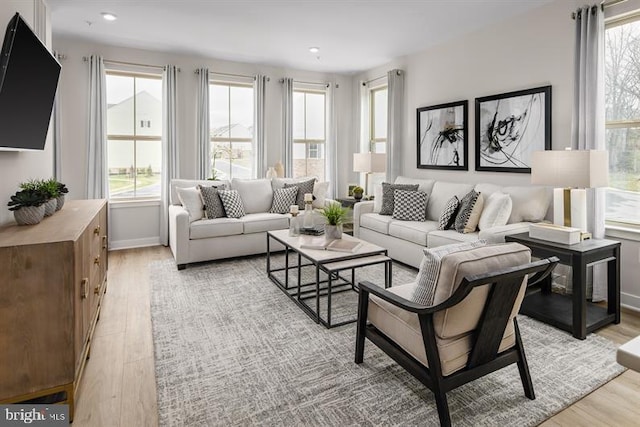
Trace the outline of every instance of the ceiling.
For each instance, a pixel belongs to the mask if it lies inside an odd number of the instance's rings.
[[[54,35],[71,36],[105,44],[194,55],[198,56],[323,72],[354,73],[382,65],[397,57],[424,50],[432,46],[481,28],[499,24],[503,21],[554,0],[276,0],[47,0],[51,10]],[[111,22],[102,19],[101,12],[117,14],[118,20]],[[313,45],[320,48],[318,55],[308,52]]]

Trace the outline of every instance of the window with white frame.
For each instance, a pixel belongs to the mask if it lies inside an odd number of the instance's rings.
[[[160,197],[161,186],[162,144],[162,74],[154,74],[125,72],[107,69],[106,77],[107,117],[108,175],[109,199],[156,199]]]
[[[252,83],[211,80],[210,85],[210,149],[212,177],[216,179],[249,178],[255,177],[254,157],[255,153],[254,138],[254,87]]]
[[[320,181],[324,181],[326,172],[326,94],[325,90],[294,88],[293,99],[293,177],[315,176]]]
[[[607,22],[605,33],[605,85],[606,107],[606,147],[609,152],[609,185],[606,198],[606,218],[609,223],[618,223],[626,225],[640,226],[640,69],[640,13],[633,16]]]
[[[370,90],[369,103],[370,101],[370,144],[371,152],[378,153],[386,153],[387,143],[387,128],[388,106],[387,100],[388,98],[388,86],[381,86],[379,87],[375,87]]]

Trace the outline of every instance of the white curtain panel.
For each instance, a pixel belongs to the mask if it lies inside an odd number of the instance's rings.
[[[326,175],[325,180],[330,182],[327,194],[328,198],[333,198],[337,197],[338,167],[337,144],[337,120],[335,104],[337,85],[334,83],[329,83],[326,93],[327,99],[327,110],[326,114],[327,120],[326,158]]]
[[[91,199],[98,198],[104,198],[108,196],[107,166],[106,110],[107,112],[106,91],[106,77],[103,59],[101,56],[92,55],[90,58],[90,77],[88,127],[88,138],[87,163],[88,167],[87,176],[87,198]]]
[[[197,179],[203,180],[209,178],[211,173],[210,168],[210,135],[209,112],[209,70],[206,68],[200,68],[198,72],[197,112]]]
[[[596,149],[605,150],[605,128],[604,123],[605,115],[604,92],[604,13],[599,5],[585,6],[577,10],[575,16],[574,90],[574,94],[571,141],[572,148],[582,150]],[[588,230],[592,233],[594,238],[604,238],[605,230],[605,189],[588,189]],[[594,283],[593,292],[593,301],[606,299],[606,265],[596,265],[593,269],[593,276],[588,278],[588,283]]]
[[[161,206],[160,239],[162,245],[168,245],[168,214],[170,185],[171,179],[179,177],[179,159],[178,154],[176,120],[177,114],[176,110],[177,106],[177,75],[178,71],[175,65],[166,65],[163,75],[163,122],[162,145],[162,166],[161,189]]]
[[[53,111],[53,141],[54,151],[53,166],[54,176],[56,180],[61,181],[62,177],[62,156],[61,133],[61,129],[60,98],[60,92],[57,92],[55,97]]]
[[[283,78],[283,130],[284,146],[285,176],[289,177],[293,176],[293,100],[294,82],[292,78]]]
[[[404,93],[404,71],[395,69],[388,72],[388,117],[387,140],[387,164],[386,179],[390,182],[394,182],[397,176],[401,175],[402,149],[402,137],[403,115]]]
[[[256,177],[259,178],[264,177],[267,167],[265,123],[265,111],[266,87],[267,77],[263,75],[257,75],[255,79],[254,88],[254,122],[255,126],[254,131],[255,159],[255,169]]]

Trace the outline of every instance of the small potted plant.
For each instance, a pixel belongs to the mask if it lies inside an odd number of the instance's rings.
[[[363,198],[364,189],[362,187],[358,186],[357,186],[352,189],[353,193],[354,199],[359,201],[360,200]]]
[[[35,189],[25,189],[15,193],[8,202],[9,210],[14,212],[14,218],[19,225],[29,225],[38,224],[43,218],[45,213],[45,209],[44,205],[48,198],[41,192]]]
[[[331,203],[323,209],[318,212],[326,218],[327,224],[325,224],[325,236],[327,240],[342,239],[342,225],[347,217],[349,210],[348,208],[344,208],[338,203]]]
[[[68,192],[66,185],[60,182],[56,181],[56,183],[59,195],[56,200],[57,200],[57,204],[56,211],[59,211],[63,207],[65,200],[65,196]]]

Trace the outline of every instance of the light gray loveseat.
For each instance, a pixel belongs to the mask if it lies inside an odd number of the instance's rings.
[[[276,178],[272,179],[234,179],[230,181],[219,181],[172,179],[170,187],[169,225],[169,245],[179,270],[185,268],[187,264],[218,259],[266,253],[266,235],[267,231],[289,228],[290,214],[270,213],[274,188],[282,188],[284,184],[309,179]],[[237,190],[243,202],[246,215],[240,218],[191,219],[187,209],[182,205],[176,187],[193,188],[199,185],[208,186],[225,184],[229,188]],[[317,198],[315,207],[334,201],[324,198],[322,191],[326,192],[327,184],[323,187],[316,184],[314,194]],[[322,216],[314,215],[315,222],[325,220]],[[273,250],[284,249],[274,242]]]
[[[504,242],[504,235],[528,232],[530,222],[540,222],[547,217],[552,195],[551,191],[548,187],[526,186],[500,186],[486,183],[472,184],[410,178],[401,176],[396,179],[395,184],[419,184],[418,190],[428,193],[426,221],[405,221],[397,220],[387,215],[379,215],[382,194],[376,194],[375,201],[363,201],[354,205],[354,236],[386,248],[391,258],[412,266],[418,268],[423,257],[423,247],[434,247],[447,244],[484,239],[491,243]],[[460,199],[473,189],[487,196],[497,191],[510,195],[512,207],[507,224],[465,234],[452,230],[438,230],[438,220],[448,201],[455,195]]]

